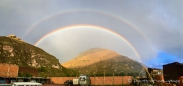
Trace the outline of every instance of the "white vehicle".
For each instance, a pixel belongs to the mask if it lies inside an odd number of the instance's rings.
[[[79,85],[79,80],[77,79],[73,79],[73,85]]]
[[[31,82],[14,82],[10,85],[13,86],[42,86],[42,84],[41,83]]]
[[[91,80],[90,82],[90,77],[87,75],[80,75],[79,78],[79,85],[84,86],[90,86]]]

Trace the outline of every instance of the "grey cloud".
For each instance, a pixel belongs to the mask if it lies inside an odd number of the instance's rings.
[[[52,31],[60,27],[67,26],[75,24],[89,24],[106,27],[115,32],[119,34],[128,40],[136,49],[140,55],[143,60],[149,60],[147,59],[157,57],[158,51],[162,51],[170,53],[175,55],[181,58],[183,49],[183,38],[182,40],[183,34],[182,26],[183,18],[183,1],[179,0],[175,1],[168,0],[166,1],[152,0],[148,1],[144,0],[137,1],[131,0],[123,0],[119,1],[119,0],[114,1],[108,0],[103,1],[93,0],[90,1],[82,0],[77,1],[73,0],[69,1],[65,0],[53,0],[55,1],[47,0],[26,1],[22,0],[15,1],[13,0],[1,0],[0,7],[0,35],[7,35],[13,33],[21,37],[20,38],[24,36],[23,40],[33,44],[37,41],[42,37]],[[69,13],[62,14],[58,14],[69,10],[76,10]],[[143,33],[140,33],[131,26],[132,25],[136,26],[138,30]],[[32,27],[32,31],[31,29],[29,33],[26,33],[26,37],[25,32]],[[127,20],[130,24],[126,23],[123,19]],[[89,10],[87,11],[78,11],[80,10]],[[35,25],[35,28],[31,26]],[[55,53],[56,55],[60,53]]]

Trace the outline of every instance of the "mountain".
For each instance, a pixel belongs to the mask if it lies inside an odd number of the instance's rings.
[[[117,53],[113,51],[105,49],[97,48],[93,48],[86,51],[85,51],[79,55],[75,58],[68,62],[62,64],[63,66],[67,68],[72,69],[78,70],[78,73],[88,74],[92,76],[99,75],[104,75],[105,72],[105,75],[139,75],[144,75],[146,74],[143,67],[140,63],[129,58],[125,56],[120,55]]]
[[[16,64],[17,65],[21,67],[26,67],[35,68],[39,70],[40,77],[41,76],[66,76],[71,71],[67,69],[60,64],[58,59],[57,58],[53,56],[41,49],[37,47],[27,43],[23,41],[19,38],[18,39],[15,35],[12,35],[8,36],[0,36],[0,63]]]

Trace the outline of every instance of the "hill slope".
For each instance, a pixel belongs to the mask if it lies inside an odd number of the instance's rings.
[[[67,71],[70,71],[60,65],[59,60],[55,57],[49,54],[43,50],[39,48],[25,42],[24,42],[15,36],[10,36],[6,37],[4,36],[0,36],[0,63],[16,64],[17,65],[21,67],[29,67],[39,69],[44,69],[44,71],[40,71],[40,75],[41,74],[45,76],[65,76]],[[44,75],[45,74],[47,75]]]
[[[82,67],[90,65],[101,61],[109,59],[120,55],[112,51],[105,49],[96,48],[92,48],[92,49],[85,51],[72,60],[68,62],[62,64],[64,67],[69,68]]]
[[[92,75],[104,75],[105,72],[105,75],[114,75],[112,74],[119,75],[130,75],[134,74],[138,75],[140,74],[144,75],[145,73],[144,69],[143,71],[143,66],[139,63],[127,57],[117,54],[117,53],[110,50],[97,48],[93,48],[93,49],[88,50],[82,53],[77,57],[70,61],[62,64],[64,67],[78,70],[80,74],[81,73]]]

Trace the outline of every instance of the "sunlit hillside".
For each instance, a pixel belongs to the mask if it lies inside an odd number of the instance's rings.
[[[15,36],[7,36],[9,37],[4,36],[0,36],[0,63],[16,64],[17,65],[20,67],[26,67],[35,68],[39,70],[40,68],[39,74],[40,72],[40,76],[66,76],[69,71],[61,65],[60,64],[58,59],[52,55],[51,55],[43,50],[33,45],[29,44],[25,42],[24,42]]]
[[[115,52],[110,50],[97,48],[93,48],[93,49],[88,50],[82,53],[78,56],[72,60],[68,62],[62,64],[64,67],[72,69],[78,70],[79,75],[80,74],[82,73],[92,75],[103,75],[105,73],[107,75],[114,75],[112,74],[119,75],[144,75],[145,73],[144,69],[143,71],[143,66],[139,63],[127,57],[120,55]]]

